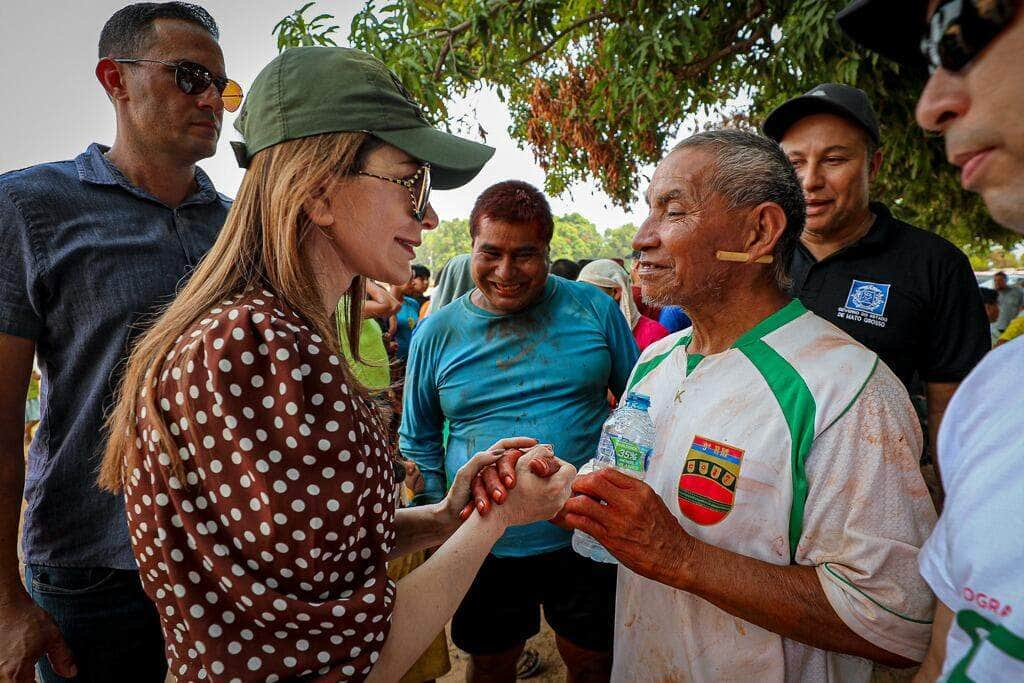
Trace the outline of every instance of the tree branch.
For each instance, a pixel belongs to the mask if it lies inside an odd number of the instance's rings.
[[[706,70],[718,62],[732,55],[750,48],[759,40],[768,35],[767,25],[772,22],[764,20],[755,31],[746,39],[726,45],[703,59],[682,65],[673,70],[673,75],[682,78],[690,78],[697,75]],[[764,13],[768,9],[762,1],[752,6],[747,14],[738,18],[722,32],[723,37],[730,34],[735,38],[735,33],[745,27],[753,20]]]
[[[433,79],[435,80],[439,79],[446,59],[452,47],[453,35],[450,31],[439,54],[433,74]]]
[[[593,21],[609,17],[606,11],[599,11],[576,21],[557,33],[550,41],[533,52],[525,58],[519,61],[517,65],[522,66],[536,59],[552,48],[559,40],[578,28]]]
[[[699,74],[723,59],[739,52],[745,51],[751,47],[759,40],[767,35],[767,30],[765,26],[760,26],[749,38],[733,44],[725,46],[701,60],[685,64],[673,70],[673,75],[682,78],[690,78]]]
[[[434,79],[439,79],[446,59],[452,48],[454,39],[459,35],[469,29],[473,24],[474,19],[470,18],[453,27],[437,30],[447,33],[447,37],[438,57],[433,74]],[[496,0],[488,9],[486,16],[489,18],[493,17],[498,11],[507,6],[521,4],[522,0]]]

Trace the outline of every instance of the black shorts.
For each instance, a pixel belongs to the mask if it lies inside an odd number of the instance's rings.
[[[496,654],[511,649],[540,631],[540,606],[543,605],[545,618],[557,635],[582,648],[597,651],[611,651],[613,635],[617,565],[599,563],[580,556],[569,547],[549,553],[521,558],[488,556],[453,618],[451,629],[452,640],[458,647],[472,655]]]

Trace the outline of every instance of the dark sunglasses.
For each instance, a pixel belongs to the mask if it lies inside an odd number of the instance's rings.
[[[201,65],[190,61],[170,62],[150,59],[130,58],[113,58],[112,61],[119,63],[153,63],[162,65],[173,70],[176,84],[185,95],[199,95],[206,91],[211,84],[215,86],[222,99],[224,108],[230,112],[237,111],[242,101],[243,95],[241,87],[237,82],[222,76],[216,76],[208,69]]]
[[[413,176],[403,179],[398,179],[358,170],[357,175],[367,176],[402,185],[410,192],[413,206],[413,217],[418,221],[422,221],[427,209],[431,187],[430,163],[423,163]]]
[[[920,48],[932,74],[940,67],[951,72],[959,71],[966,66],[993,41],[1013,19],[1017,11],[1018,2],[1014,0],[947,0],[940,4],[930,19],[926,34],[922,39]]]

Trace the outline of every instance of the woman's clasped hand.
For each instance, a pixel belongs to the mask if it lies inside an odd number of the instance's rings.
[[[448,510],[459,510],[459,518],[466,521],[475,510],[485,516],[491,511],[492,501],[499,506],[496,512],[508,526],[547,520],[555,516],[569,496],[571,483],[576,474],[575,467],[555,456],[550,446],[528,437],[511,437],[500,440],[488,449],[475,455],[458,472],[444,503]],[[518,493],[510,493],[518,488]]]

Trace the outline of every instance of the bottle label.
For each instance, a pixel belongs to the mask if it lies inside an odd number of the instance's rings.
[[[652,450],[651,448],[640,446],[628,439],[615,435],[609,435],[615,455],[615,466],[621,469],[641,473],[645,472]]]

